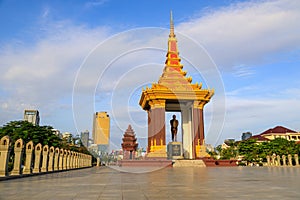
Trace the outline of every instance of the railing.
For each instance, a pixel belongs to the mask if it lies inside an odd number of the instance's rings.
[[[18,139],[14,144],[14,155],[11,155],[12,146],[12,142],[9,136],[3,136],[0,141],[0,177],[18,176],[51,172],[74,169],[79,168],[92,167],[92,157],[93,156],[64,149],[56,148],[52,146],[50,147],[47,145],[42,146],[39,142],[35,147],[32,141],[28,142],[25,146],[22,139]],[[13,163],[13,169],[9,172],[8,168],[10,156],[14,156]],[[25,156],[25,160],[24,162],[23,156]]]
[[[295,154],[293,157],[291,154],[285,155],[281,155],[283,156],[272,154],[274,155],[270,156],[269,155],[266,157],[267,161],[267,166],[299,166],[299,159],[298,154]]]

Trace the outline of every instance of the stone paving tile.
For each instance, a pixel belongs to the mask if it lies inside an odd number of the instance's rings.
[[[140,173],[141,170],[130,169],[132,172],[139,171],[139,173],[127,173],[122,168],[123,172],[113,169],[104,167],[100,168],[92,168],[24,178],[20,179],[13,179],[0,182],[0,200],[35,200],[39,199],[48,200],[79,200],[127,199],[131,200],[140,199],[150,200],[169,199],[254,199],[299,199],[300,195],[299,184],[300,186],[300,168],[293,168],[285,169],[283,168],[271,169],[263,167],[259,168],[240,167],[230,168],[166,168],[150,172]]]

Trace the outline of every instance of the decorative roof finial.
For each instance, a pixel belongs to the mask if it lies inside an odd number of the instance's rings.
[[[172,10],[170,12],[170,33],[169,37],[175,37],[174,30],[174,25],[173,21]]]

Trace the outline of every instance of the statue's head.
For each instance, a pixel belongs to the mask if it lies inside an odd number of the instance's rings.
[[[173,115],[173,119],[176,119],[176,115]]]

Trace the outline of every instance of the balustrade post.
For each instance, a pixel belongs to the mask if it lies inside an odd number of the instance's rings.
[[[14,167],[11,173],[11,175],[19,175],[23,172],[21,171],[22,169],[22,164],[23,150],[24,146],[23,141],[21,138],[19,139],[15,142],[14,151],[15,156],[14,161]]]
[[[11,140],[9,136],[5,136],[1,138],[0,143],[0,176],[8,176],[8,165],[10,153],[11,147]]]
[[[89,166],[92,167],[92,157],[93,156],[89,155]]]
[[[69,164],[70,169],[73,169],[73,151],[70,151]]]
[[[276,154],[273,154],[272,157],[272,165],[275,166],[276,162],[275,164]]]
[[[269,155],[266,156],[267,162],[267,166],[271,166],[271,160]]]
[[[296,166],[299,166],[299,161],[298,154],[295,154],[294,157]]]
[[[42,146],[40,143],[36,145],[35,150],[35,157],[34,166],[33,173],[40,173],[41,159]]]
[[[64,150],[63,155],[64,153],[63,162],[63,170],[66,170],[67,168],[67,150]]]
[[[96,166],[100,166],[100,159],[101,158],[97,157],[97,159],[96,163],[97,161]]]
[[[286,157],[287,156],[283,155],[282,154],[283,166],[286,166]]]
[[[49,149],[48,145],[45,145],[43,148],[43,154],[42,165],[41,172],[47,172],[48,170],[48,161]]]
[[[82,152],[81,156],[82,154],[82,164],[81,164],[83,168],[84,166],[84,154]]]
[[[70,169],[70,162],[71,156],[71,152],[69,149],[67,152],[67,169]]]
[[[86,154],[83,154],[83,167],[86,167]]]
[[[88,155],[86,154],[84,154],[85,160],[85,167],[88,167]]]
[[[293,166],[292,159],[292,158],[291,154],[288,154],[288,164],[289,166]]]
[[[54,155],[54,171],[55,171],[59,170],[59,166],[60,154],[60,150],[57,146],[57,148],[55,148]]]
[[[59,170],[63,170],[63,166],[64,154],[64,149],[60,149],[59,158]]]
[[[74,158],[75,164],[75,168],[78,168],[78,152],[76,152],[75,155],[75,160]]]
[[[80,165],[80,153],[78,151],[77,156],[78,160],[77,161],[78,168],[82,167]]]
[[[277,166],[281,166],[281,160],[279,155],[277,155]]]
[[[26,145],[25,149],[26,157],[25,161],[25,165],[23,169],[23,174],[31,174],[32,172],[32,158],[33,154],[34,146],[32,141],[29,141]]]
[[[76,168],[75,160],[76,156],[76,152],[73,151],[73,155],[72,162],[73,169]]]
[[[48,171],[53,171],[54,169],[54,148],[55,147],[51,146],[49,152],[49,156],[48,167]]]
[[[80,153],[78,153],[78,167],[81,168],[82,168],[82,154]]]

